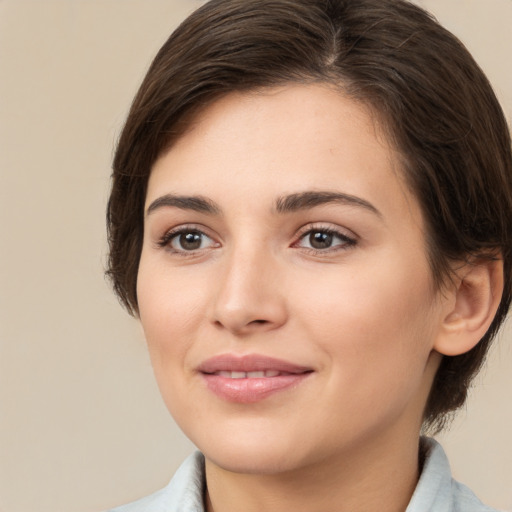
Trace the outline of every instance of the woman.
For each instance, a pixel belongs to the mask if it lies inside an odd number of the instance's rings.
[[[512,165],[510,137],[504,116],[486,78],[461,43],[418,7],[401,0],[212,0],[195,12],[174,32],[157,55],[133,103],[116,152],[108,218],[111,251],[109,273],[119,297],[131,313],[141,318],[159,388],[174,419],[201,451],[186,461],[166,489],[115,511],[214,511],[243,510],[488,511],[468,489],[452,480],[442,448],[419,432],[441,430],[449,414],[464,404],[469,383],[480,368],[491,341],[507,314],[511,295]]]

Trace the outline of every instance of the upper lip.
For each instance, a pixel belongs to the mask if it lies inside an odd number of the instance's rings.
[[[199,372],[207,374],[211,374],[222,371],[243,372],[265,371],[267,370],[295,374],[299,374],[312,371],[312,368],[296,364],[283,360],[259,354],[240,355],[230,354],[220,354],[204,361],[198,367]]]

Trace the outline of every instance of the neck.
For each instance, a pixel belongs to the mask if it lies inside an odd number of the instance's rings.
[[[404,512],[417,484],[419,471],[418,467],[419,437],[416,433],[408,439],[386,440],[380,439],[361,449],[357,449],[311,464],[290,472],[274,474],[239,474],[220,468],[210,461],[206,460],[207,498],[207,512],[225,512],[236,510],[247,512],[318,512],[328,510],[340,512]]]

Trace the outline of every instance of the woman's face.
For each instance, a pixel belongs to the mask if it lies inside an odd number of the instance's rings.
[[[168,408],[182,429],[213,463],[232,471],[273,473],[301,468],[332,458],[339,459],[371,445],[418,435],[422,412],[438,359],[432,349],[442,321],[443,301],[435,292],[426,256],[424,226],[418,203],[402,180],[397,156],[366,109],[323,85],[292,85],[251,94],[231,94],[206,109],[182,138],[154,164],[148,187],[145,217],[145,232],[138,279],[138,296],[140,315],[158,384]]]

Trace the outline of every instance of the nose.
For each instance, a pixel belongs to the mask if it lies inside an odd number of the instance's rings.
[[[231,256],[224,261],[223,272],[218,277],[219,286],[213,307],[213,321],[218,326],[226,329],[235,335],[245,335],[255,332],[261,332],[279,328],[286,322],[288,313],[286,308],[285,291],[282,287],[283,281],[279,265],[270,252],[254,250],[250,248],[233,250]]]

